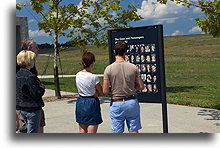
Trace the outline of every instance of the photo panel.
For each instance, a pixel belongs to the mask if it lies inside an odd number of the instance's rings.
[[[157,73],[157,65],[156,64],[152,64],[151,67],[151,72],[155,73],[156,71]]]
[[[141,54],[137,53],[135,55],[135,62],[136,64],[140,64],[140,55]]]
[[[145,53],[145,47],[143,43],[140,47],[140,52],[141,54]]]
[[[135,53],[138,54],[139,54],[140,50],[140,45],[136,45],[135,48]]]
[[[125,61],[128,62],[130,61],[128,53],[126,56],[125,54]]]
[[[146,57],[146,63],[150,63],[151,62],[151,58],[150,54],[147,54]]]
[[[155,44],[151,44],[151,52],[154,53],[156,49],[155,46]]]
[[[157,84],[153,84],[153,93],[157,93],[158,91],[158,89]]]
[[[113,49],[116,42],[119,41],[125,41],[128,45],[128,49],[125,57],[125,61],[135,65],[140,73],[141,74],[141,78],[143,82],[145,87],[144,90],[138,91],[137,92],[140,100],[145,101],[143,102],[152,101],[148,99],[151,97],[153,102],[158,101],[159,103],[161,92],[162,89],[164,92],[164,87],[161,83],[162,78],[164,79],[164,77],[161,78],[164,74],[163,72],[162,74],[160,68],[164,68],[160,61],[164,59],[161,57],[160,53],[163,47],[164,46],[160,43],[163,43],[161,33],[162,26],[160,25],[154,25],[156,26],[137,27],[135,28],[112,30],[109,31],[109,39],[110,43],[109,46],[112,50]],[[110,63],[114,62],[115,58],[114,54],[111,49],[110,52]]]
[[[136,66],[141,75],[141,78],[144,84],[144,90],[138,91],[138,93],[158,93],[157,75],[156,74],[157,70],[156,49],[156,45],[153,43],[148,43],[146,44],[142,44],[128,45],[129,49],[128,48],[127,53],[125,56],[125,61],[133,64]]]
[[[145,51],[146,53],[150,53],[151,52],[150,48],[150,44],[146,44],[148,45],[145,45]]]
[[[151,62],[154,62],[152,63],[156,62],[156,54],[151,54]]]
[[[140,61],[141,63],[145,63],[145,56],[146,55],[142,54],[140,56]]]
[[[135,54],[131,54],[130,57],[130,63],[136,64],[135,63]]]

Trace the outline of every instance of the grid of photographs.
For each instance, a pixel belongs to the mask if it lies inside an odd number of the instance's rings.
[[[156,49],[155,44],[140,44],[138,45],[129,45],[129,48],[125,57],[125,61],[135,64],[141,75],[141,77],[144,83],[145,89],[140,92],[153,93],[158,93],[157,78],[157,70],[156,57],[157,57],[156,53]]]

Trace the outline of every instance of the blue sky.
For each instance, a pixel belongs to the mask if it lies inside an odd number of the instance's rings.
[[[123,5],[131,4],[135,4],[138,5],[138,12],[136,12],[144,18],[144,19],[141,20],[137,22],[133,22],[129,23],[134,27],[146,26],[150,25],[163,24],[164,30],[164,36],[189,35],[187,34],[202,34],[205,32],[202,32],[200,28],[195,24],[195,22],[194,18],[205,18],[204,14],[201,13],[200,9],[195,7],[189,8],[176,4],[175,3],[168,0],[168,2],[165,6],[159,3],[158,4],[156,0],[124,0],[122,4]],[[16,11],[16,16],[23,16],[28,17],[29,32],[29,36],[35,39],[39,44],[46,43],[50,43],[50,45],[53,41],[53,38],[49,36],[42,30],[38,30],[37,21],[33,16],[38,16],[32,11],[31,11],[30,7],[26,7],[28,8],[23,9],[20,11]],[[59,39],[60,43],[64,43],[70,39],[68,39],[63,37]],[[26,2],[30,0],[17,0],[16,2],[21,4]],[[81,0],[72,0],[75,5],[79,5],[80,1]],[[69,0],[65,0],[63,1],[68,1],[69,3]]]

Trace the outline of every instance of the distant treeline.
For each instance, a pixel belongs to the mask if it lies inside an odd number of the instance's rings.
[[[61,43],[63,44],[58,43],[58,46],[61,47],[75,47],[76,45],[76,43],[72,40],[73,41],[68,41],[65,43]],[[38,44],[38,47],[41,49],[47,49],[45,48],[49,49],[47,48],[52,48],[55,46],[53,44],[45,43],[43,44]],[[84,42],[83,40],[82,42]],[[87,46],[87,43],[86,44]]]

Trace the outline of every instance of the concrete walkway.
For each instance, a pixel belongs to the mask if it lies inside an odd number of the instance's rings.
[[[219,110],[213,109],[195,107],[191,107],[179,105],[167,104],[168,111],[168,129],[169,133],[220,133],[220,121]],[[78,133],[78,125],[75,121],[75,107],[76,99],[72,99],[74,100],[70,100],[51,102],[46,102],[44,109],[46,118],[46,122],[45,133]],[[163,133],[162,120],[162,106],[159,102],[158,104],[154,103],[140,103],[141,111],[141,118],[142,128],[139,133]],[[110,125],[109,112],[109,105],[110,101],[109,98],[102,97],[104,98],[100,98],[101,106],[102,113],[103,123],[99,126],[98,133],[111,133]],[[44,96],[54,96],[54,90],[47,90]],[[61,95],[74,94],[67,92],[61,92]],[[125,133],[127,133],[127,128],[125,125]]]

